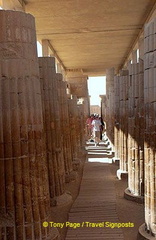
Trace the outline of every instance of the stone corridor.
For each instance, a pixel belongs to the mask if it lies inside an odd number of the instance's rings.
[[[119,221],[116,210],[116,199],[114,186],[111,180],[111,175],[109,167],[109,155],[110,147],[104,147],[108,145],[102,144],[101,143],[99,147],[93,147],[91,146],[87,147],[88,153],[87,161],[84,166],[84,170],[79,195],[72,207],[69,213],[69,217],[68,221],[74,223],[81,223],[81,226],[74,229],[69,227],[68,230],[66,240],[84,239],[89,240],[102,240],[104,239],[109,240],[113,239],[120,240],[124,240],[123,234],[121,228],[111,228],[111,223],[119,223]],[[93,223],[101,223],[101,227],[90,226]],[[90,156],[90,151],[92,150],[94,157]],[[106,156],[104,158],[104,151]],[[103,150],[103,152],[100,151]]]
[[[101,0],[56,0],[0,0],[0,240],[65,240],[65,229],[59,229],[62,220],[65,225],[69,211],[69,222],[74,221],[81,225],[75,229],[68,228],[66,240],[97,239],[152,240],[156,239],[156,0],[109,0],[105,1]],[[103,76],[107,83],[101,88],[107,92],[100,96],[100,114],[105,123],[107,136],[96,148],[92,142],[85,143],[90,138],[87,120],[91,114],[91,101],[88,85],[88,78],[94,76]],[[130,224],[125,226],[112,228],[107,223]],[[39,43],[42,49],[42,55],[36,50]],[[57,227],[50,224],[54,220],[58,221]]]

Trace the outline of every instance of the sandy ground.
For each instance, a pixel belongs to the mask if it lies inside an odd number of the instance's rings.
[[[119,167],[115,164],[111,164],[109,165],[112,175],[112,180],[115,186],[117,203],[117,212],[119,219],[120,222],[130,222],[134,223],[134,228],[122,228],[123,230],[125,240],[133,240],[137,239],[138,229],[141,224],[144,223],[144,208],[143,204],[139,204],[135,202],[129,201],[125,199],[124,198],[124,191],[127,187],[127,181],[128,180],[124,179],[120,181],[116,178],[116,172]],[[81,161],[82,163],[77,173],[78,176],[76,180],[67,184],[66,185],[66,191],[70,192],[73,198],[73,203],[76,198],[79,192],[83,171],[84,162],[88,160],[86,158],[84,154]],[[55,222],[66,222],[68,219],[68,213],[72,205],[71,203],[70,205],[60,208],[56,207],[52,209],[52,213],[53,219],[51,219]],[[61,240],[65,240],[66,233],[67,229],[65,228],[60,229],[59,227],[60,234],[61,236]]]

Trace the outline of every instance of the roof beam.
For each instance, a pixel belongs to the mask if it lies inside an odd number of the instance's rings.
[[[64,71],[66,71],[66,67],[64,65],[62,61],[59,57],[52,45],[48,39],[42,39],[42,53],[43,57],[52,56],[54,56],[59,64],[61,65]],[[52,54],[49,53],[49,48],[52,52]]]
[[[147,22],[148,23],[154,12],[155,10],[156,12],[156,3],[155,3],[146,19],[141,30],[140,31],[137,37],[133,43],[127,55],[126,54],[126,58],[123,63],[122,65],[121,63],[121,67],[118,68],[121,69],[125,66],[125,65],[127,61],[128,61],[130,57],[132,52],[135,48],[136,47],[139,40],[142,36],[144,31],[144,26]]]
[[[57,60],[61,65],[64,71],[66,71],[66,67],[64,65],[62,61],[56,52],[49,40],[48,41],[48,45],[50,49],[56,58]]]

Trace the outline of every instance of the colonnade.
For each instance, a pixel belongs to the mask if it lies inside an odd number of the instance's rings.
[[[140,57],[137,61],[137,51],[133,51],[133,60],[128,62],[127,66],[111,79],[112,84],[110,84],[110,76],[113,69],[107,70],[107,90],[106,99],[103,103],[106,107],[104,116],[110,116],[105,118],[107,126],[113,121],[114,132],[108,127],[107,127],[108,135],[112,136],[112,142],[114,142],[115,154],[115,159],[120,161],[117,173],[118,178],[122,179],[123,174],[127,174],[128,180],[128,187],[125,191],[124,195],[127,199],[136,201],[141,203],[145,201],[145,224],[142,225],[139,230],[139,236],[142,239],[151,239],[152,236],[156,237],[156,172],[155,168],[156,160],[156,124],[155,122],[156,112],[156,45],[155,44],[156,40],[156,21],[154,20],[146,25],[144,31],[144,44],[139,45],[140,47]],[[108,107],[112,105],[112,109]]]
[[[0,11],[0,26],[2,33],[0,36],[0,135],[0,193],[1,197],[0,206],[1,223],[0,226],[0,239],[11,240],[36,239],[58,239],[59,234],[56,228],[43,227],[43,222],[51,221],[50,208],[61,204],[65,204],[71,202],[71,195],[65,192],[65,183],[75,179],[76,175],[75,171],[75,165],[80,158],[79,154],[84,146],[84,130],[85,119],[81,116],[85,113],[83,104],[77,105],[77,96],[67,95],[67,83],[60,73],[56,73],[55,65],[55,58],[49,57],[37,58],[36,39],[36,35],[34,19],[31,15],[20,12],[10,11]]]

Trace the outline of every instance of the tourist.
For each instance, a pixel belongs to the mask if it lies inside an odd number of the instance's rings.
[[[93,135],[92,130],[93,128],[92,123],[92,122],[94,118],[94,114],[91,114],[90,117],[89,116],[86,122],[87,128],[87,134],[88,140],[92,138],[93,137],[92,133]]]
[[[95,144],[95,146],[99,145],[100,139],[100,131],[101,127],[102,123],[101,125],[101,119],[100,121],[99,116],[100,115],[96,114],[94,120],[92,121],[93,131],[94,138]]]

